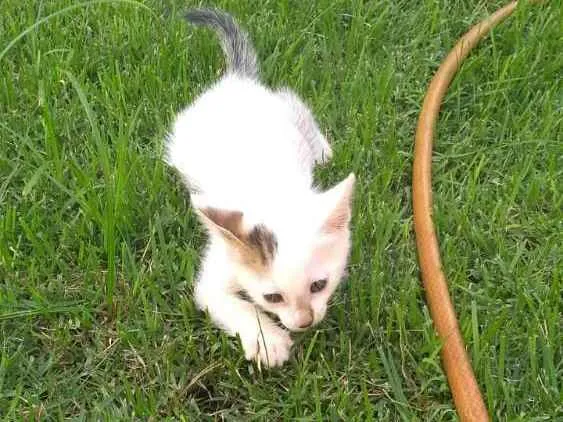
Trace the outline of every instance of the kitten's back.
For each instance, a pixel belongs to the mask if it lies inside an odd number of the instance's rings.
[[[287,91],[275,92],[261,85],[258,79],[257,57],[247,33],[239,27],[229,14],[213,9],[193,9],[186,14],[186,18],[192,23],[213,28],[219,36],[227,60],[227,72],[216,84],[203,94],[190,106],[179,114],[167,142],[167,161],[182,174],[190,189],[206,195],[207,200],[224,207],[237,209],[256,208],[257,199],[274,207],[292,197],[309,194],[312,182],[312,167],[315,160],[312,142],[305,141],[303,137],[320,135],[309,111]],[[323,148],[331,150],[322,137]]]
[[[311,168],[304,156],[311,151],[301,141],[299,133],[293,124],[287,104],[277,95],[253,80],[235,75],[227,75],[178,116],[167,146],[168,161],[182,173],[189,185],[211,197],[216,196],[223,198],[234,195],[243,201],[243,196],[269,195],[273,190],[279,198],[287,191],[308,190],[312,182]]]

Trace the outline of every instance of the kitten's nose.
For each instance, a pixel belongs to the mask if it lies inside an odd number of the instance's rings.
[[[313,317],[313,313],[311,309],[306,309],[308,310],[302,310],[298,311],[297,317],[296,319],[297,324],[300,329],[304,329],[307,328],[312,325],[314,319]]]

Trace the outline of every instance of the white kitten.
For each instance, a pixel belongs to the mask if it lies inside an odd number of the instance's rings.
[[[191,191],[191,202],[209,233],[209,241],[195,288],[196,301],[201,308],[207,310],[214,321],[231,335],[240,335],[246,359],[259,359],[268,366],[282,365],[288,358],[292,342],[288,332],[269,318],[264,311],[277,315],[284,326],[291,331],[301,331],[320,322],[326,313],[328,300],[342,278],[350,246],[349,220],[355,178],[353,174],[325,193],[313,189],[312,171],[315,164],[325,162],[332,154],[329,144],[321,133],[310,111],[291,90],[272,91],[259,83],[256,55],[246,33],[239,28],[231,16],[223,12],[207,9],[194,9],[187,14],[187,19],[194,24],[213,27],[219,34],[228,63],[226,75],[178,116],[167,142],[167,162],[181,173]]]

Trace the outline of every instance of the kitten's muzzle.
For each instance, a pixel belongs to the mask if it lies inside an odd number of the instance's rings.
[[[310,327],[313,324],[314,318],[313,310],[310,308],[302,310],[298,310],[296,313],[295,320],[296,325],[298,328],[303,330]]]

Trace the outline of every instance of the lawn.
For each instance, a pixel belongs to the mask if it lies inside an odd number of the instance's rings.
[[[179,177],[162,162],[163,140],[175,113],[217,79],[225,66],[219,46],[211,32],[189,28],[182,19],[186,1],[3,1],[0,19],[0,416],[6,420],[58,419],[119,420],[146,419],[309,420],[457,420],[439,357],[440,346],[425,304],[417,264],[412,223],[411,174],[414,129],[427,84],[447,52],[466,29],[505,2],[464,1],[221,1],[218,5],[232,12],[251,33],[261,60],[263,79],[272,86],[289,85],[306,98],[332,142],[335,159],[317,173],[319,185],[327,188],[353,170],[358,178],[353,221],[354,244],[346,283],[341,286],[325,321],[316,330],[298,335],[291,361],[280,369],[264,371],[245,361],[238,340],[225,336],[193,305],[191,288],[204,238]],[[441,114],[434,161],[435,216],[445,268],[467,346],[492,419],[530,421],[563,420],[562,286],[563,256],[562,3],[556,0],[540,6],[523,5],[471,54],[450,89]]]

